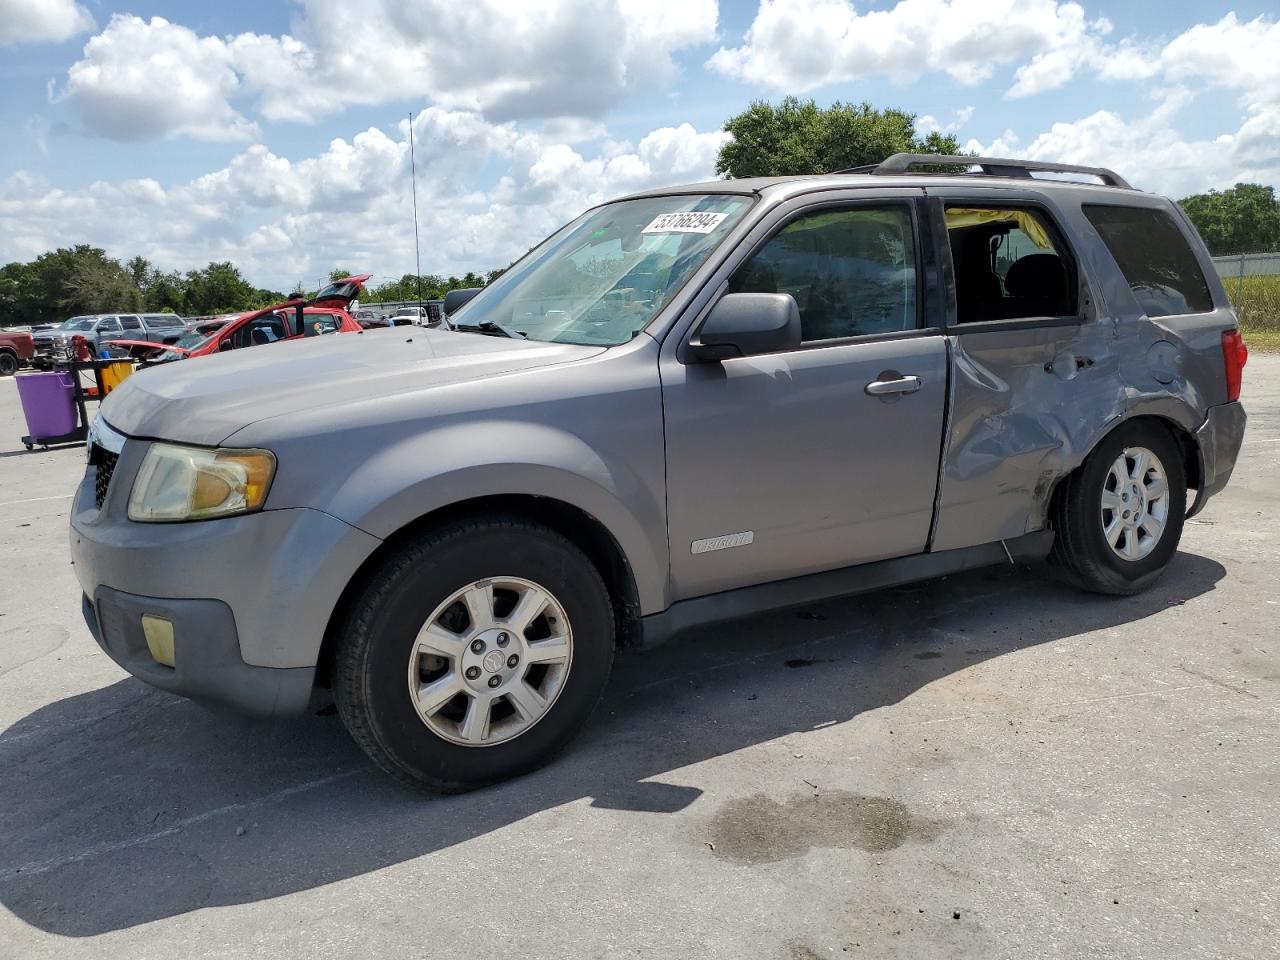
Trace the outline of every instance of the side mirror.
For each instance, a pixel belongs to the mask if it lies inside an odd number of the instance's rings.
[[[484,288],[469,288],[465,289],[456,289],[448,292],[445,296],[443,302],[443,308],[446,316],[451,315],[477,295]]]
[[[725,294],[714,306],[689,345],[689,354],[695,362],[717,362],[731,358],[779,352],[797,348],[801,342],[801,322],[797,303],[791,294],[751,293]]]

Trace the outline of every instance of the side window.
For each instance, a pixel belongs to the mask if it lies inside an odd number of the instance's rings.
[[[304,319],[304,336],[315,336],[337,332],[340,325],[339,316],[331,314],[305,314]]]
[[[1076,312],[1076,286],[1074,282],[1074,265],[1067,250],[1059,250],[1044,215],[1034,209],[1021,207],[992,207],[957,204],[945,207],[945,218],[954,271],[958,322],[962,324],[995,320],[1028,319],[1073,316]]]
[[[121,320],[124,330],[129,331],[138,331],[142,330],[142,325],[138,317],[134,316],[122,316]]]
[[[102,333],[115,333],[121,331],[121,326],[119,318],[115,317],[108,317],[99,322],[96,328],[97,332]]]
[[[234,334],[234,347],[238,349],[242,347],[264,345],[284,339],[287,335],[283,319],[274,315],[269,315],[252,320]]]
[[[802,341],[810,342],[905,330],[917,327],[917,281],[912,217],[905,205],[879,208],[861,207],[821,211],[801,216],[788,224],[736,271],[729,284],[729,292],[789,293],[795,298],[801,315]]]
[[[1164,210],[1104,205],[1084,205],[1083,211],[1101,237],[1141,306],[1149,317],[1209,312],[1213,309],[1211,295],[1203,273],[1185,237],[1170,214]]]

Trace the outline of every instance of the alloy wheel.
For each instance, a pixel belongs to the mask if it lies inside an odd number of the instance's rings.
[[[1150,555],[1160,541],[1166,525],[1170,503],[1167,474],[1161,461],[1152,451],[1144,447],[1136,446],[1124,449],[1108,470],[1101,495],[1100,516],[1104,537],[1114,554],[1125,561],[1139,561]]]
[[[562,605],[550,591],[532,581],[514,577],[500,577],[472,583],[460,588],[436,608],[416,636],[408,663],[408,684],[413,705],[425,725],[438,736],[463,746],[484,747],[506,742],[524,733],[546,715],[563,689],[572,663],[572,630]]]

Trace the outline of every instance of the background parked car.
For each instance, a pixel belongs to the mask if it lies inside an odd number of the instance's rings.
[[[96,355],[110,343],[117,341],[129,341],[131,345],[127,351],[120,351],[136,357],[144,355],[146,344],[174,342],[181,336],[183,319],[175,315],[116,313],[73,317],[53,328],[33,334],[35,350],[34,365],[47,368],[56,360],[67,358],[72,336],[82,336],[92,353]]]
[[[428,315],[425,307],[417,306],[406,306],[398,309],[390,319],[391,326],[399,326],[411,324],[422,325],[428,325]]]
[[[31,333],[13,330],[0,331],[0,376],[10,376],[16,373],[24,362],[30,362],[34,354],[34,341]]]
[[[346,310],[346,305],[358,296],[370,275],[366,274],[342,279],[325,288],[311,301],[294,300],[238,315],[222,322],[207,334],[191,333],[173,345],[157,360],[169,360],[201,356],[223,351],[267,344],[290,339],[345,332],[358,332],[363,328]]]

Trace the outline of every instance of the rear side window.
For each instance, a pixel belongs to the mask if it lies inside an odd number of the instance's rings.
[[[1145,313],[1151,317],[1209,312],[1213,308],[1211,295],[1203,273],[1186,239],[1170,214],[1163,210],[1105,205],[1084,205],[1083,211],[1104,241]]]
[[[961,203],[946,206],[945,219],[954,268],[957,322],[963,324],[1005,320],[1024,320],[1072,317],[1076,314],[1075,264],[1065,247],[1054,242],[1055,233],[1042,213],[1028,206],[992,207]]]

